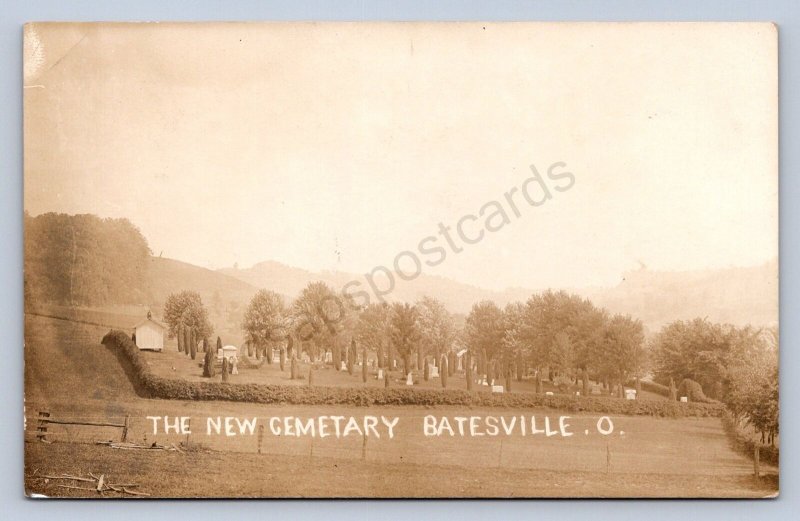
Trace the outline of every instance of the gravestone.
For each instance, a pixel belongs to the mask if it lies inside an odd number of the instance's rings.
[[[408,385],[410,386],[414,384],[413,379],[413,374],[411,373],[410,372],[407,376],[406,385]]]
[[[551,391],[547,391],[545,394],[548,396],[552,396],[555,394]]]
[[[429,367],[429,377],[431,378],[435,378],[440,376],[439,372],[439,368],[434,365],[430,364]]]
[[[636,400],[637,391],[634,389],[625,389],[625,399],[628,400]]]
[[[343,360],[341,363],[341,367],[340,367],[342,371],[347,371],[347,366],[345,362]]]
[[[504,391],[504,386],[500,385],[492,385],[492,387],[491,389],[493,393],[503,393]]]
[[[382,380],[384,378],[383,374],[383,369],[378,369],[377,378],[378,380]]]
[[[681,396],[680,398],[680,402],[684,403],[688,403],[688,397],[686,396]]]

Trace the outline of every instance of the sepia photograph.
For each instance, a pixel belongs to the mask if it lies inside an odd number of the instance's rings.
[[[118,499],[175,498],[776,498],[779,493],[779,323],[778,26],[760,22],[261,22],[149,23],[41,21],[26,24],[23,31],[24,275],[24,490],[27,497]]]

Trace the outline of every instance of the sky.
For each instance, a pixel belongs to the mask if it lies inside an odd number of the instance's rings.
[[[630,269],[687,270],[757,265],[778,257],[777,34],[769,24],[322,24],[243,24],[31,24],[26,27],[24,81],[25,210],[34,215],[49,211],[129,218],[146,236],[153,253],[214,269],[271,260],[306,269],[362,273],[393,264],[399,253],[410,250],[420,261],[421,271],[489,289],[612,286]],[[432,267],[418,244],[431,235],[447,256]],[[479,210],[494,200],[501,209],[490,230]],[[406,254],[400,268],[413,271],[414,259]],[[466,237],[481,239],[466,244],[457,233],[459,220]],[[540,181],[529,181],[536,170],[550,195],[546,200]],[[449,246],[439,224],[450,232],[456,248]],[[515,212],[505,194],[516,189]]]

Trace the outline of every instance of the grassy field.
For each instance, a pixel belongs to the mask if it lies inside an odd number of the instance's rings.
[[[512,472],[503,469],[419,464],[388,465],[383,463],[283,455],[251,455],[244,457],[228,453],[206,452],[143,452],[123,451],[88,445],[55,444],[32,444],[26,448],[25,492],[63,497],[102,497],[96,492],[59,488],[65,481],[44,479],[42,475],[65,474],[82,475],[91,472],[118,483],[137,483],[139,491],[158,497],[500,497],[691,497],[763,497],[775,494],[776,484],[773,478],[763,478],[759,481],[748,475],[723,475],[703,476],[636,473],[610,474],[557,470],[516,469]],[[114,493],[105,493],[104,497],[119,497]]]
[[[546,415],[555,426],[560,412],[552,410],[515,410],[468,408],[287,406],[221,402],[186,402],[140,398],[110,351],[98,343],[106,328],[28,315],[26,319],[26,410],[29,440],[26,444],[26,484],[30,492],[61,495],[82,492],[56,488],[36,476],[64,472],[107,472],[119,480],[133,480],[155,495],[384,496],[675,496],[761,497],[777,493],[776,469],[764,468],[770,476],[758,482],[752,479],[752,462],[732,450],[718,418],[661,419],[623,416],[613,417],[614,429],[608,436],[597,433],[598,414],[574,414],[569,420],[574,437],[509,435],[472,437],[425,437],[422,427],[424,416],[535,416],[540,423]],[[400,419],[393,439],[354,436],[340,439],[275,435],[269,429],[270,418],[289,416],[307,418],[333,414],[345,416],[383,415]],[[48,437],[53,444],[32,441],[36,414],[46,409],[56,418],[119,421],[129,415],[131,441],[183,444],[190,452],[125,451],[92,444],[99,440],[119,439],[119,429],[51,425]],[[255,418],[266,430],[259,455],[258,435],[223,436],[204,432],[208,417]],[[190,417],[192,435],[153,433],[148,416]],[[175,354],[175,360],[188,360]]]

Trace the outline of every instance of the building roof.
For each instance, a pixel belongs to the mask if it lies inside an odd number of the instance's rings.
[[[151,318],[145,318],[133,326],[133,329],[137,329],[148,322],[156,325],[163,329],[167,329],[166,326],[155,320]]]

